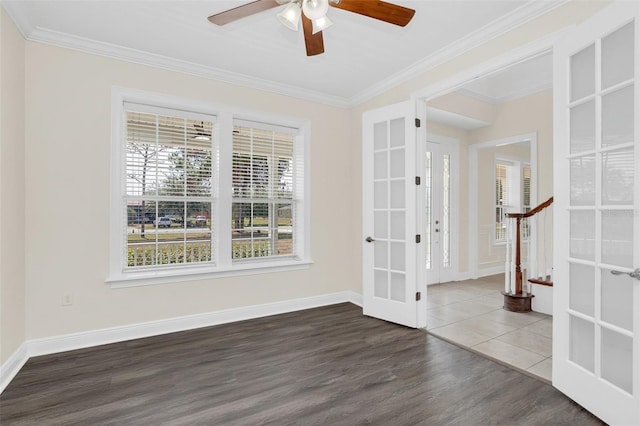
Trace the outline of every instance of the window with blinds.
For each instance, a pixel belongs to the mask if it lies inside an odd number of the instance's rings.
[[[217,105],[115,87],[112,93],[112,139],[111,154],[112,174],[110,236],[110,272],[107,281],[116,286],[140,285],[305,268],[310,264],[309,219],[309,121],[242,111],[242,117]]]
[[[510,206],[509,169],[510,165],[502,162],[496,162],[495,175],[495,240],[498,242],[506,241],[507,225],[505,214],[506,215]]]
[[[233,131],[232,202],[232,256],[234,260],[280,256],[292,256],[295,252],[295,219],[294,176],[296,172],[294,158],[294,134],[283,129],[264,128],[256,123],[237,122]]]
[[[176,112],[158,110],[150,112],[143,105],[127,104],[125,108],[126,122],[126,159],[125,176],[126,180],[125,205],[127,222],[126,233],[126,268],[135,268],[212,262],[212,215],[214,200],[212,190],[212,154],[213,117],[203,117],[175,116]]]

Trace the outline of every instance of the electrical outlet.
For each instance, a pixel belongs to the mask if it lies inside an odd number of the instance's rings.
[[[73,305],[73,294],[71,293],[65,293],[63,296],[62,302],[62,306],[69,306]]]

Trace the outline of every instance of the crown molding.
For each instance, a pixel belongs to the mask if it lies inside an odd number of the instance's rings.
[[[37,27],[25,38],[29,41],[46,44],[115,59],[192,75],[199,77],[223,82],[315,102],[341,108],[349,107],[347,99],[290,85],[283,84],[257,78],[243,74],[181,60],[117,45],[41,28]]]
[[[26,14],[20,12],[21,8],[12,6],[13,2],[3,2],[2,6],[14,22],[25,39],[29,41],[42,43],[139,64],[192,75],[204,78],[315,102],[341,108],[349,108],[357,106],[448,61],[547,13],[567,3],[570,0],[548,1],[531,0],[505,16],[493,21],[474,32],[440,49],[417,63],[349,98],[331,95],[307,89],[257,78],[243,74],[172,58],[64,33],[40,28],[34,28]]]
[[[466,96],[494,105],[499,105],[539,93],[552,88],[553,86],[552,81],[544,81],[542,83],[524,88],[505,96],[495,97],[476,92],[465,88],[458,90],[458,92]]]
[[[353,97],[349,101],[349,106],[356,106],[365,102],[440,65],[468,52],[477,47],[511,31],[569,2],[569,0],[551,1],[544,1],[530,0],[530,1],[508,14],[487,24],[481,28],[454,42],[440,49],[434,53],[394,75],[372,86]]]

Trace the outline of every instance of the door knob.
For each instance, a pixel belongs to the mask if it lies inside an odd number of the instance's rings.
[[[375,241],[375,239],[369,236],[365,239],[365,241],[370,243]]]
[[[624,272],[616,270],[611,270],[611,274],[616,275],[627,275],[638,280],[640,280],[640,268],[636,268],[634,271],[630,272]]]
[[[436,227],[435,232],[439,232],[439,229],[437,228]]]

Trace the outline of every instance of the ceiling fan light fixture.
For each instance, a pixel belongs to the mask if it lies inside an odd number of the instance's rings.
[[[312,34],[315,34],[328,28],[333,25],[333,22],[329,19],[330,18],[326,15],[320,18],[319,18],[312,21]]]
[[[329,0],[303,0],[302,6],[302,10],[306,17],[313,21],[326,16],[329,6]]]
[[[282,24],[286,27],[294,31],[298,31],[300,19],[301,11],[300,4],[296,1],[291,1],[282,12],[278,13],[277,17]]]

